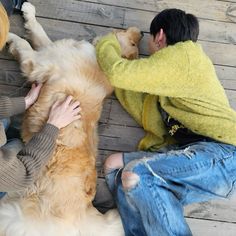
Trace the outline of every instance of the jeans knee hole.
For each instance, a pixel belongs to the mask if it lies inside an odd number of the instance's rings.
[[[139,184],[140,177],[136,174],[132,172],[126,171],[125,170],[122,174],[121,178],[122,182],[122,185],[125,190],[129,190],[132,189],[137,186],[138,182]]]

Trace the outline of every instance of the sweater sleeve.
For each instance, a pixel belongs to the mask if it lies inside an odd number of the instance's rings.
[[[23,190],[31,184],[37,177],[41,170],[46,164],[51,156],[55,148],[56,144],[56,139],[58,135],[59,129],[51,124],[46,124],[41,131],[33,136],[32,138],[25,146],[16,156],[11,154],[11,149],[8,149],[7,146],[3,146],[0,150],[0,163],[1,161],[0,170],[0,192],[7,192]]]
[[[98,62],[101,68],[107,76],[113,86],[122,89],[158,95],[169,96],[176,94],[177,86],[181,89],[181,81],[183,81],[183,77],[188,76],[188,61],[187,56],[184,51],[172,46],[169,46],[155,53],[151,57],[133,60],[121,59],[121,48],[114,34],[109,34],[101,39],[96,46],[96,50]],[[174,81],[179,80],[180,82],[176,85],[174,91],[171,85]]]
[[[25,110],[25,102],[24,97],[10,98],[5,96],[1,96],[3,97],[0,97],[0,119],[7,118],[11,117],[11,116],[19,114],[24,112]]]

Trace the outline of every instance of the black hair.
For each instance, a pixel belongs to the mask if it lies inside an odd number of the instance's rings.
[[[199,23],[197,17],[191,14],[187,14],[183,11],[179,9],[166,9],[161,12],[155,16],[155,17],[152,21],[150,27],[150,34],[154,36],[155,37],[160,30],[162,28],[166,36],[166,39],[167,45],[172,45],[178,42],[184,41],[191,40],[194,42],[196,42],[198,38],[199,32]]]

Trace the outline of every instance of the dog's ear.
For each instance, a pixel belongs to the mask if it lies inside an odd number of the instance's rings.
[[[143,33],[136,27],[129,27],[127,30],[127,34],[129,35],[129,39],[130,37],[134,42],[136,45],[138,44],[143,36]]]

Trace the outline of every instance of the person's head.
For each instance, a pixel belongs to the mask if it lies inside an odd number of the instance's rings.
[[[150,52],[153,53],[164,47],[176,44],[176,43],[191,40],[196,43],[199,33],[199,23],[197,17],[191,14],[187,14],[183,11],[179,9],[166,9],[161,12],[155,16],[151,23],[150,28],[150,37],[149,44]]]
[[[9,30],[9,21],[7,13],[2,4],[0,2],[0,50],[4,47],[5,43],[6,43]]]

